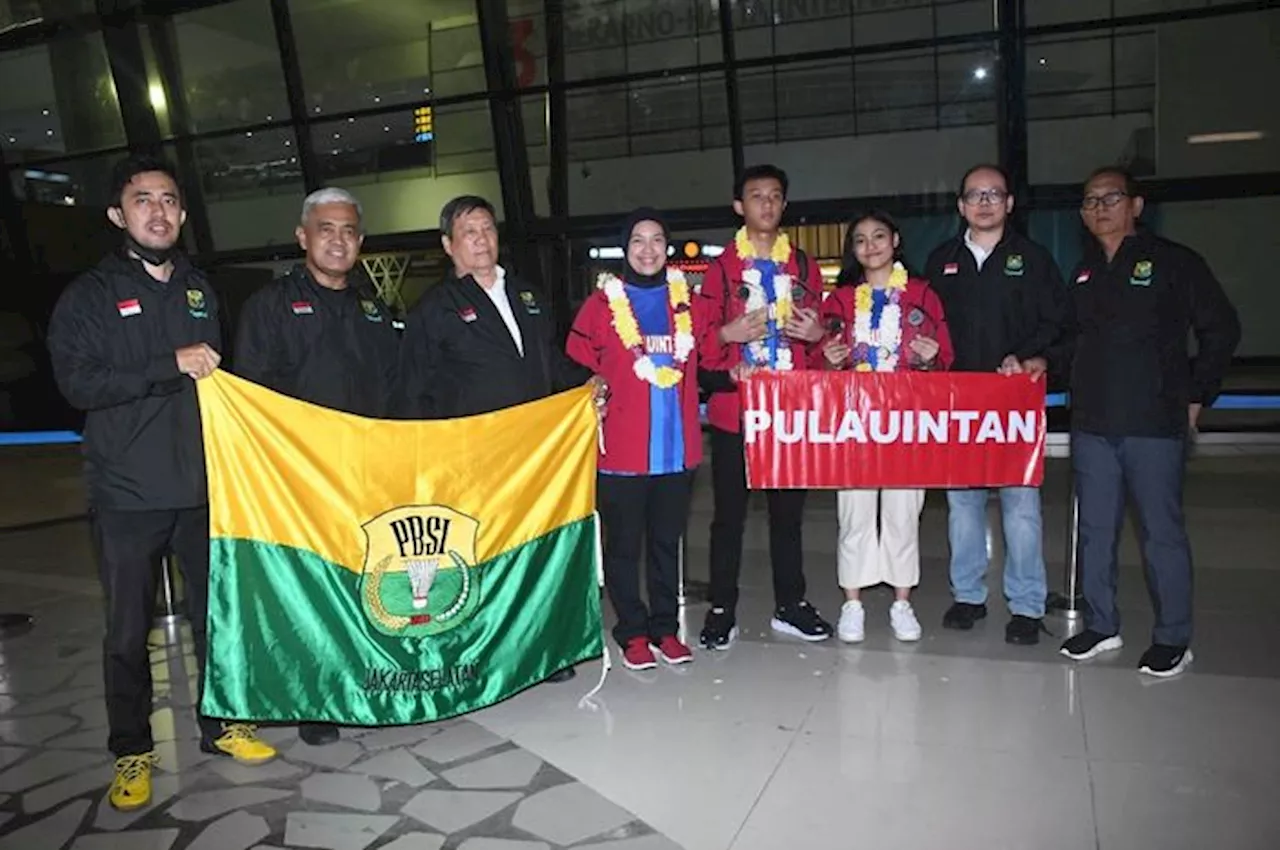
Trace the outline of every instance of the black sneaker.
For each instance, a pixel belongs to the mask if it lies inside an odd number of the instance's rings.
[[[1189,647],[1154,644],[1142,655],[1139,666],[1139,672],[1159,678],[1166,678],[1176,676],[1185,670],[1193,660],[1193,655]]]
[[[1035,645],[1039,643],[1039,635],[1044,628],[1042,619],[1014,614],[1006,626],[1005,635],[1006,643],[1017,645]]]
[[[778,608],[771,621],[771,626],[774,631],[811,642],[827,640],[834,632],[832,625],[821,618],[817,610],[807,601],[802,601]]]
[[[1107,636],[1087,629],[1081,633],[1070,638],[1063,643],[1060,649],[1060,654],[1077,661],[1090,659],[1102,653],[1119,650],[1123,647],[1123,639],[1118,635]]]
[[[546,680],[549,683],[563,683],[573,680],[576,676],[576,671],[574,667],[570,667],[564,668],[549,675]]]
[[[337,742],[340,738],[340,733],[338,727],[332,724],[307,722],[298,724],[299,738],[310,746],[325,746]]]
[[[736,639],[738,633],[734,613],[723,608],[714,607],[708,611],[700,637],[700,644],[704,649],[721,650],[727,650]]]
[[[971,630],[977,621],[987,617],[987,608],[985,604],[977,604],[956,602],[946,612],[943,619],[943,628],[959,630]]]

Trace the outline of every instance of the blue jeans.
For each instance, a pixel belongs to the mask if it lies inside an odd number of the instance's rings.
[[[1005,545],[1004,592],[1011,613],[1038,619],[1044,617],[1047,592],[1046,570],[1043,553],[1041,502],[1038,487],[1008,487],[999,489]],[[953,597],[958,603],[985,604],[988,594],[985,577],[988,568],[986,509],[989,491],[985,489],[948,490],[949,518],[950,578]]]
[[[1136,511],[1147,582],[1155,610],[1154,643],[1186,647],[1192,638],[1192,560],[1182,507],[1186,444],[1182,438],[1136,437],[1110,437],[1073,432],[1071,455],[1079,506],[1079,564],[1086,628],[1107,636],[1120,632],[1120,618],[1115,604],[1118,569],[1117,549],[1125,517],[1126,494],[1132,497]]]

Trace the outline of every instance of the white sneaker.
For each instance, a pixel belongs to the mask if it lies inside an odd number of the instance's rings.
[[[910,642],[921,640],[922,632],[920,624],[909,601],[903,600],[896,600],[890,608],[890,623],[895,636],[899,641]]]
[[[850,600],[843,604],[837,628],[837,635],[842,642],[855,643],[862,642],[865,637],[865,610],[860,600]]]

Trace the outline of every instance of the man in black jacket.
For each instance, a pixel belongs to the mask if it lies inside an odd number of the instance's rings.
[[[194,383],[218,369],[220,341],[217,300],[205,277],[175,247],[186,216],[172,167],[150,156],[133,156],[117,165],[109,220],[123,232],[123,247],[66,287],[51,317],[48,341],[57,384],[70,405],[87,412],[84,440],[92,535],[105,599],[104,673],[110,748],[118,760],[108,799],[119,810],[137,809],[149,802],[151,768],[155,760],[150,723],[152,695],[151,665],[147,643],[155,606],[157,584],[156,563],[164,553],[175,554],[185,582],[186,612],[192,629],[199,686],[202,694],[205,669],[209,555],[207,494],[200,420]],[[253,735],[252,727],[200,717],[201,750],[253,765],[272,759],[276,751]]]
[[[1062,654],[1080,661],[1122,647],[1119,616],[1115,606],[1118,539],[1125,515],[1126,493],[1131,494],[1137,509],[1148,585],[1156,609],[1153,642],[1139,662],[1141,672],[1162,678],[1179,674],[1192,661],[1192,564],[1182,507],[1186,441],[1204,404],[1212,404],[1242,334],[1236,311],[1203,259],[1190,249],[1137,228],[1144,202],[1130,175],[1117,168],[1097,170],[1085,186],[1080,214],[1094,239],[1072,277],[1073,315],[1070,338],[1054,358],[1070,366],[1072,401],[1072,460],[1079,505],[1079,564],[1085,604],[1085,631],[1063,643]],[[1190,356],[1188,339],[1195,333],[1197,354]]]
[[[390,314],[357,262],[363,240],[362,209],[357,199],[343,189],[329,188],[316,191],[304,199],[300,224],[294,233],[307,259],[284,276],[254,293],[245,303],[238,325],[234,355],[234,372],[280,393],[329,408],[371,418],[385,418],[392,413],[399,342]],[[305,722],[298,727],[301,740],[314,746],[332,743],[340,738],[336,725]]]
[[[416,418],[455,418],[490,412],[533,401],[587,382],[589,373],[566,358],[556,337],[550,305],[533,289],[500,266],[495,211],[485,199],[474,196],[461,196],[444,205],[440,220],[443,246],[454,266],[443,282],[425,293],[408,314],[400,355],[408,416]],[[572,667],[551,676],[550,681],[565,681],[573,676]]]
[[[973,167],[962,180],[958,208],[968,227],[934,251],[928,261],[926,274],[942,300],[955,351],[954,371],[1043,375],[1047,368],[1046,353],[1060,335],[1067,298],[1056,264],[1047,250],[1012,230],[1007,222],[1014,205],[1007,178],[999,167],[985,165]],[[1012,618],[1006,626],[1006,642],[1022,645],[1038,644],[1047,595],[1040,494],[1034,487],[1006,487],[999,490],[1005,543],[1004,591]],[[989,569],[986,542],[988,489],[949,490],[950,576],[954,602],[944,616],[943,627],[967,630],[987,615],[985,574]]]

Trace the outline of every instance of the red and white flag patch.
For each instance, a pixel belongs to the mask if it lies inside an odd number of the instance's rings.
[[[943,275],[956,275],[959,271],[959,263],[949,263],[944,265],[943,270]]]
[[[125,317],[139,315],[143,312],[139,299],[134,298],[117,302],[117,308],[120,316]]]
[[[315,312],[311,303],[306,301],[297,301],[292,303],[292,312],[296,315],[310,315]]]
[[[1083,269],[1078,275],[1075,282],[1078,284],[1086,283],[1091,278],[1091,270],[1087,269]]]
[[[476,321],[477,317],[475,309],[468,306],[459,311],[460,316],[464,322],[469,323]]]

